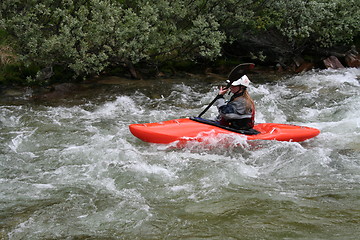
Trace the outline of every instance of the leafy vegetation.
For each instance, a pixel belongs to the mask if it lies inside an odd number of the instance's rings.
[[[302,54],[305,50],[327,47],[350,45],[359,40],[360,18],[360,7],[356,0],[221,0],[49,0],[3,0],[0,6],[0,53],[2,61],[0,67],[0,80],[14,68],[26,72],[28,81],[46,83],[50,80],[61,79],[63,72],[73,79],[79,79],[100,73],[107,69],[123,67],[132,69],[135,64],[145,64],[154,68],[173,61],[212,61],[221,56],[226,57],[230,51],[233,55],[248,55],[263,60],[271,54],[277,58],[287,59]],[[19,75],[23,79],[24,73]]]

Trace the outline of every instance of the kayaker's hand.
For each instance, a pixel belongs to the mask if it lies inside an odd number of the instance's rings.
[[[229,89],[221,86],[218,94],[221,95],[222,95],[226,94]]]

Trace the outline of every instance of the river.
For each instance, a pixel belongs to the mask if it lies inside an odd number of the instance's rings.
[[[308,126],[320,129],[321,135],[301,143],[268,141],[247,142],[242,138],[231,137],[234,145],[224,145],[218,138],[205,144],[195,142],[179,150],[171,146],[145,143],[134,137],[128,130],[128,124],[160,121],[198,115],[216,95],[220,81],[193,78],[137,81],[121,85],[104,85],[95,89],[89,89],[87,93],[52,101],[35,101],[26,99],[31,92],[13,102],[2,101],[0,107],[0,239],[243,239],[360,239],[360,69],[349,68],[340,70],[319,70],[293,76],[271,77],[262,74],[250,75],[253,85],[249,91],[255,101],[257,109],[256,122],[276,122]],[[203,117],[215,118],[217,110],[213,106]]]

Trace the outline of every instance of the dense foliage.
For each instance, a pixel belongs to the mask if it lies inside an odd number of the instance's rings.
[[[38,82],[46,81],[58,71],[67,73],[74,78],[84,77],[100,73],[107,68],[122,66],[131,67],[135,64],[144,63],[156,67],[166,62],[185,60],[195,61],[215,59],[223,54],[224,46],[251,46],[250,50],[256,55],[262,51],[274,53],[280,57],[289,57],[300,54],[306,49],[317,47],[327,47],[351,44],[359,38],[360,20],[360,7],[356,0],[221,0],[59,0],[3,0],[0,4],[0,45],[9,47],[8,54],[17,56],[18,65],[34,68],[32,79]],[[245,51],[239,54],[250,54]],[[1,62],[2,70],[5,64]]]
[[[357,0],[334,0],[330,1],[324,0],[311,0],[307,1],[299,0],[290,0],[286,1],[270,1],[265,13],[261,15],[272,19],[267,22],[266,30],[279,32],[273,46],[279,47],[277,43],[279,38],[281,39],[282,49],[294,54],[300,54],[306,49],[313,49],[324,47],[328,48],[333,46],[351,44],[357,35],[359,38],[360,22],[360,6]]]

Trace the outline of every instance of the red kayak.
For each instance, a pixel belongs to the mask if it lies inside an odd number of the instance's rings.
[[[317,136],[320,132],[318,129],[309,127],[299,126],[286,124],[268,123],[262,123],[255,125],[253,130],[248,131],[240,130],[236,130],[226,127],[218,125],[214,122],[209,120],[198,118],[184,118],[154,123],[134,124],[128,125],[132,134],[143,141],[153,143],[168,144],[177,141],[181,144],[183,144],[189,141],[197,141],[202,142],[207,136],[215,137],[220,134],[238,134],[245,137],[248,140],[268,140],[287,141],[300,142]]]

